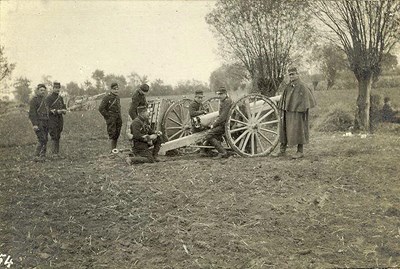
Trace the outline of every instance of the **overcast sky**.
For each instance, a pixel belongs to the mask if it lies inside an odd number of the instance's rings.
[[[208,82],[210,73],[221,65],[221,61],[217,54],[217,44],[203,17],[214,7],[214,1],[114,1],[110,0],[96,1],[41,1],[21,0],[5,1],[1,0],[0,34],[1,42],[5,47],[9,61],[17,65],[12,77],[25,76],[36,84],[40,82],[42,75],[49,75],[65,84],[71,81],[80,83],[89,78],[95,69],[104,70],[106,74],[112,73],[126,76],[133,71],[141,75],[148,75],[150,80],[160,78],[167,84],[175,85],[178,81],[192,79]]]

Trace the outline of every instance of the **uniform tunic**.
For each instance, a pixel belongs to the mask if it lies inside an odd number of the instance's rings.
[[[148,106],[145,95],[142,93],[138,91],[136,91],[133,95],[131,105],[129,111],[129,115],[133,121],[138,115],[137,112],[137,107],[142,106]]]
[[[38,129],[35,133],[38,139],[38,143],[36,151],[36,156],[44,156],[46,152],[46,149],[48,138],[49,111],[48,107],[45,101],[45,97],[39,96],[35,96],[30,100],[29,118],[33,126],[38,126]]]
[[[206,110],[203,104],[204,103],[198,102],[195,99],[189,106],[189,114],[191,118],[192,126],[192,132],[199,132],[205,129],[201,126],[197,127],[195,125],[195,121],[192,119],[198,116],[206,114],[204,111]]]
[[[63,114],[55,112],[50,112],[53,110],[59,110],[66,109],[66,106],[62,97],[57,93],[53,92],[53,93],[49,95],[46,99],[46,102],[49,108],[49,129],[50,137],[54,140],[59,140],[63,129]]]
[[[121,111],[120,100],[119,96],[112,93],[108,93],[103,99],[99,107],[99,111],[102,115],[106,121],[107,127],[107,131],[110,139],[115,140],[119,138],[121,130],[122,124]]]
[[[297,81],[290,82],[284,89],[279,107],[281,111],[280,140],[281,144],[289,145],[306,144],[309,140],[309,109],[314,107],[316,103],[314,96],[310,89],[300,80],[295,80]]]
[[[148,149],[152,146],[148,143],[150,140],[149,136],[154,133],[152,129],[148,120],[138,116],[133,121],[131,125],[131,133],[133,137],[132,140],[133,143],[132,148],[133,153],[138,156],[146,158],[148,162],[154,162],[154,158],[158,153],[160,149],[161,145],[161,141],[160,137],[153,141],[154,146],[152,150]]]
[[[217,118],[213,124],[213,128],[211,128],[206,136],[206,140],[210,140],[211,138],[215,138],[221,141],[222,137],[225,133],[225,124],[227,120],[229,115],[229,111],[233,103],[230,97],[227,96],[226,98],[220,101],[219,112],[219,114]]]

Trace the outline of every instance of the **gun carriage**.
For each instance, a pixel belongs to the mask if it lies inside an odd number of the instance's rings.
[[[239,155],[245,157],[265,156],[272,152],[278,143],[279,137],[279,114],[276,104],[280,100],[280,96],[276,96],[269,98],[259,94],[250,94],[240,98],[234,102],[230,109],[228,119],[225,125],[225,145]],[[207,131],[218,116],[218,99],[212,97],[203,103],[209,112],[192,120],[189,115],[189,106],[192,100],[184,98],[178,101],[174,101],[166,99],[149,101],[150,119],[153,129],[162,132],[167,142],[163,143],[160,152],[161,156],[172,150],[177,150],[184,153],[189,153],[197,150],[202,146],[200,142],[205,138]],[[192,128],[194,124],[203,127],[204,131],[194,133]],[[129,129],[127,127],[127,137],[131,137]],[[126,127],[130,126],[131,121],[129,119]]]

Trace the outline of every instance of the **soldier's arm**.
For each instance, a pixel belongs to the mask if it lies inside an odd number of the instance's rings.
[[[133,140],[145,142],[148,142],[149,140],[149,135],[141,131],[142,127],[141,123],[139,121],[135,121],[135,119],[132,123],[131,127],[131,131]]]
[[[35,98],[33,98],[30,102],[30,108],[28,114],[28,116],[33,126],[37,126],[38,124],[37,104],[37,103]]]
[[[107,96],[103,98],[101,103],[99,107],[99,111],[106,120],[109,116],[108,109],[108,100]]]
[[[216,120],[213,125],[215,126],[217,125],[224,124],[226,121],[228,117],[229,111],[232,104],[232,101],[228,100],[227,102],[224,102],[219,115],[217,119]]]
[[[133,119],[137,117],[137,108],[139,105],[139,100],[136,98],[132,98],[131,107],[130,105],[129,114],[132,119]]]

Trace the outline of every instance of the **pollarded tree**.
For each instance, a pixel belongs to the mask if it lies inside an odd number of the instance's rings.
[[[290,65],[296,50],[309,45],[311,41],[310,13],[308,7],[308,2],[303,0],[255,0],[251,1],[239,0],[219,0],[213,10],[206,16],[206,20],[218,39],[221,55],[229,61],[233,59],[241,62],[246,68],[253,82],[253,89],[258,91],[268,96],[274,95],[283,79],[286,69]]]
[[[379,76],[384,55],[389,52],[399,40],[400,32],[400,1],[396,0],[381,0],[377,1],[365,0],[354,0],[350,1],[346,0],[326,1],[319,0],[312,3],[316,15],[319,20],[330,29],[333,35],[326,36],[331,40],[340,44],[347,56],[350,68],[354,74],[358,82],[358,91],[356,121],[356,127],[365,131],[369,130],[370,125],[369,121],[370,99],[371,87],[374,76]]]
[[[216,91],[219,87],[224,86],[231,90],[235,91],[245,86],[246,80],[248,80],[247,75],[247,71],[242,64],[238,63],[232,64],[225,64],[220,67],[212,72],[209,79],[210,83],[210,87],[212,91]]]

